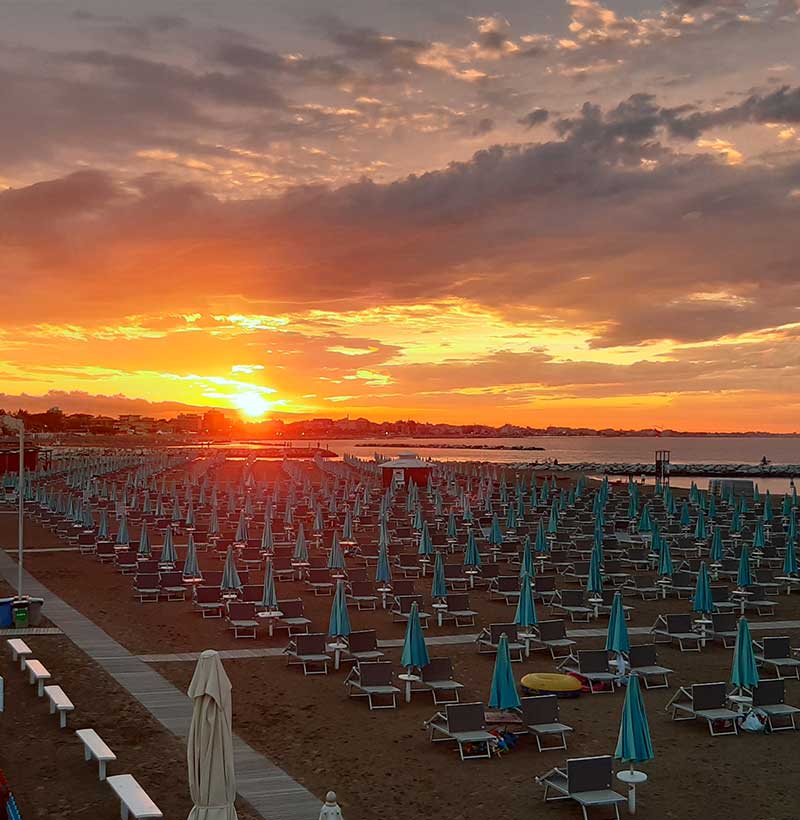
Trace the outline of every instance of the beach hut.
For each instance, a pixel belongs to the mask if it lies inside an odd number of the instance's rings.
[[[414,453],[400,453],[398,458],[380,464],[383,488],[405,486],[411,481],[417,486],[426,486],[431,476],[432,469],[431,464],[419,459]]]

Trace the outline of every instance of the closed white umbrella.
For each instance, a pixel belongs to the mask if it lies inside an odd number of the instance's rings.
[[[207,650],[200,655],[188,692],[193,701],[193,714],[189,733],[187,754],[190,791],[194,806],[187,820],[238,820],[234,805],[236,793],[233,755],[231,685],[217,651]]]

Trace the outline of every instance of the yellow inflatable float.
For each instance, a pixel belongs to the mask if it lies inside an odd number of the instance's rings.
[[[581,684],[579,680],[569,675],[554,673],[530,673],[521,678],[521,684],[524,689],[537,694],[555,694],[561,697],[574,697],[579,695],[581,691]]]

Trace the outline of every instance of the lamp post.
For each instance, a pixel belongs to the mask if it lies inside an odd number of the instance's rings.
[[[25,428],[22,420],[8,415],[2,415],[0,419],[2,425],[18,432],[19,436],[19,461],[18,484],[18,572],[17,593],[18,597],[22,597],[23,575],[23,554],[24,532],[24,440]]]

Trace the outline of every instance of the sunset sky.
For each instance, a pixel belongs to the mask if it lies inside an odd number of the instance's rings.
[[[0,322],[0,407],[168,415],[195,407],[235,408],[252,417],[269,413],[461,422],[791,431],[800,425],[800,0],[612,0],[401,0],[224,0],[75,0],[0,0],[0,267],[4,310]]]

